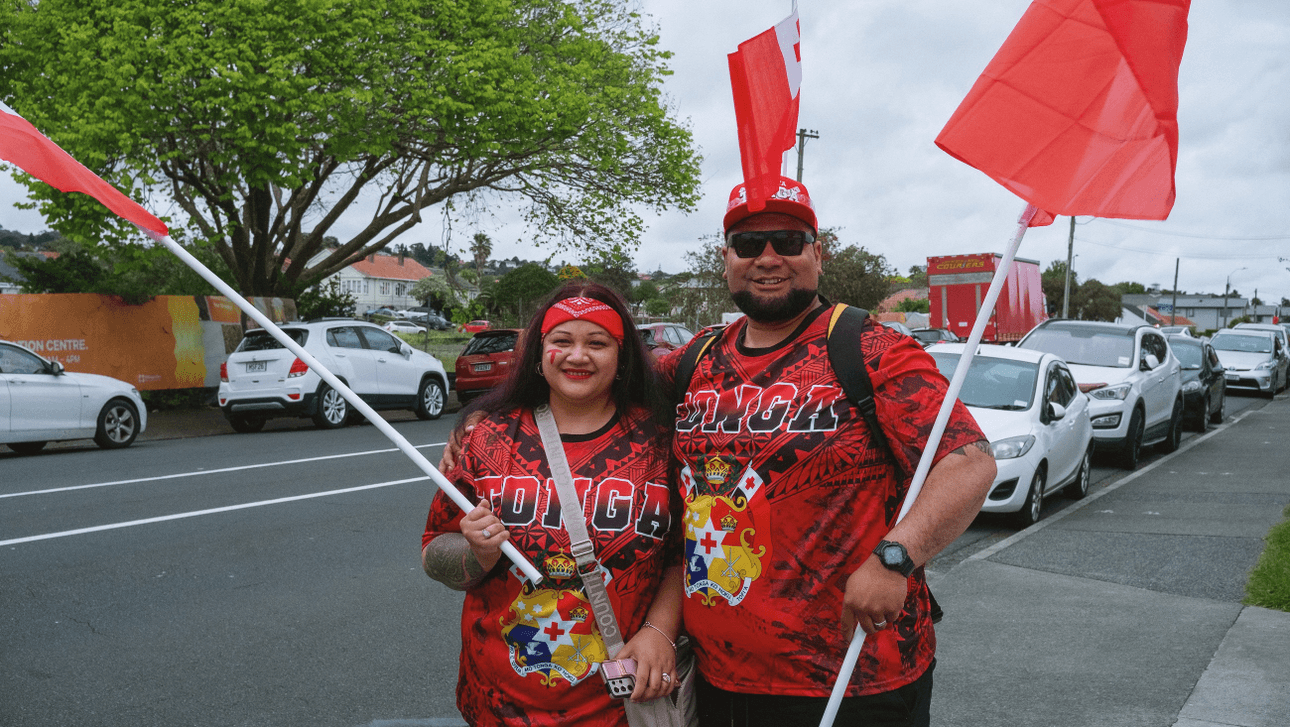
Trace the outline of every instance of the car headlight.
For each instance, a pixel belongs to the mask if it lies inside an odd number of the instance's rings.
[[[1088,392],[1091,398],[1103,400],[1125,400],[1128,396],[1133,386],[1127,382],[1122,384],[1101,388]]]
[[[1271,369],[1275,366],[1275,362],[1271,361],[1266,361],[1259,364],[1254,367],[1255,370],[1267,370]]]
[[[1033,435],[1026,435],[1003,439],[990,444],[994,459],[1010,459],[1020,457],[1026,454],[1034,444],[1036,440]]]
[[[1198,381],[1192,381],[1185,384],[1182,388],[1182,392],[1190,392],[1199,390],[1201,387],[1201,383]]]

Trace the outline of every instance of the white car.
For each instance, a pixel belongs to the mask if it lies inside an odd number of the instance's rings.
[[[1014,514],[1014,520],[1024,528],[1039,520],[1043,498],[1062,491],[1079,500],[1089,491],[1093,434],[1088,396],[1080,391],[1066,363],[1053,354],[1007,346],[981,345],[974,357],[959,397],[989,438],[998,473],[981,511]],[[952,377],[965,347],[961,344],[934,344],[927,349],[946,378]]]
[[[425,332],[426,328],[411,322],[403,320],[397,320],[388,322],[382,326],[382,329],[388,332],[395,333],[416,334]]]
[[[282,325],[282,330],[375,409],[411,409],[420,419],[437,419],[443,414],[449,385],[443,364],[434,356],[415,349],[375,325],[350,319],[334,319]],[[342,428],[353,414],[347,401],[265,330],[250,330],[220,369],[219,406],[234,429],[242,433],[260,431],[269,417],[310,417],[319,428]]]
[[[1172,352],[1165,337],[1152,327],[1060,319],[1050,319],[1035,327],[1018,343],[1018,347],[1052,353],[1066,361],[1079,386],[1090,398],[1090,416],[1097,448],[1117,451],[1122,467],[1136,469],[1143,446],[1159,443],[1167,453],[1176,450],[1180,443],[1184,407],[1181,392],[1181,365]]]
[[[1282,363],[1285,357],[1279,338],[1276,333],[1265,330],[1237,328],[1219,331],[1209,340],[1225,370],[1226,385],[1231,389],[1252,389],[1270,398],[1286,384]]]
[[[1262,331],[1272,333],[1279,342],[1274,347],[1275,369],[1280,373],[1281,386],[1274,389],[1273,394],[1290,386],[1290,337],[1285,328],[1278,324],[1240,323],[1231,330],[1238,331]]]
[[[92,438],[98,446],[107,449],[129,447],[146,428],[146,407],[137,389],[127,383],[110,377],[86,373],[67,372],[60,362],[47,360],[21,345],[0,340],[0,442],[22,455],[38,452],[50,441],[57,441]]]

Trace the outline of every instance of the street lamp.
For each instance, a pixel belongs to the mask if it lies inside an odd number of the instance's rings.
[[[1224,323],[1222,328],[1226,328],[1230,318],[1228,311],[1228,295],[1230,291],[1230,277],[1236,272],[1247,269],[1247,267],[1242,267],[1234,270],[1227,276],[1227,281],[1225,286],[1224,303],[1223,309]]]

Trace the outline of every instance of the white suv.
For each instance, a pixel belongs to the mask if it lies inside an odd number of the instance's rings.
[[[1051,319],[1034,328],[1018,343],[1019,347],[1051,352],[1065,359],[1080,388],[1089,395],[1094,440],[1099,448],[1118,451],[1121,464],[1128,469],[1136,469],[1142,446],[1159,443],[1165,451],[1174,451],[1180,444],[1183,401],[1181,394],[1181,365],[1171,350],[1165,337],[1152,327],[1085,321]]]
[[[449,387],[444,367],[436,357],[417,350],[373,324],[350,319],[328,319],[303,323],[290,323],[280,326],[287,334],[375,409],[411,409],[420,419],[438,419],[443,412]],[[349,404],[304,363],[264,330],[248,331],[239,345],[220,369],[219,406],[234,429],[242,433],[260,431],[268,418],[287,416],[310,417],[321,428],[344,427],[351,415]]]

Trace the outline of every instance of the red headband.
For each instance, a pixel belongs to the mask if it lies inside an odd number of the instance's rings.
[[[623,324],[620,316],[612,307],[600,301],[586,297],[571,297],[559,301],[550,307],[544,317],[541,328],[541,333],[544,337],[553,327],[570,320],[585,320],[601,326],[622,345],[623,339]]]

